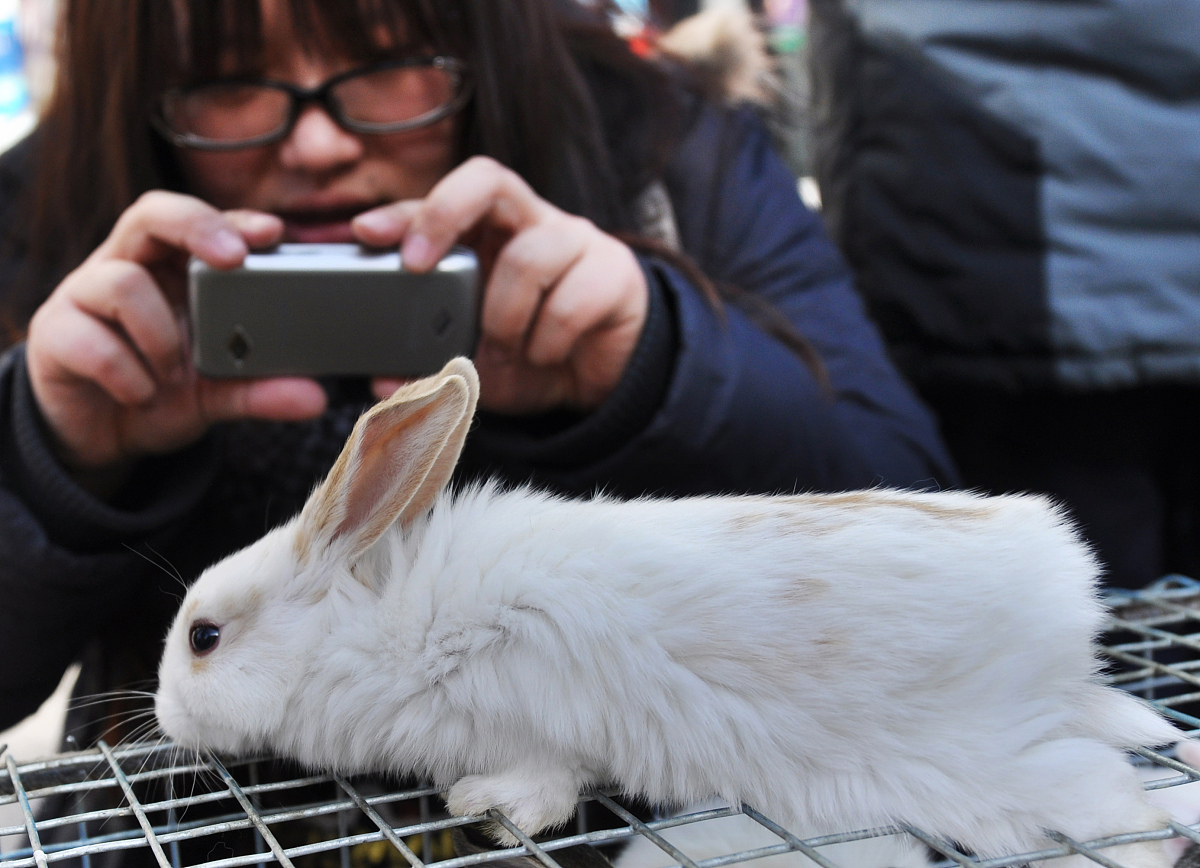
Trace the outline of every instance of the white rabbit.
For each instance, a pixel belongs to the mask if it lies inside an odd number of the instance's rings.
[[[1046,827],[1080,840],[1161,826],[1165,815],[1148,804],[1122,748],[1175,741],[1179,733],[1135,697],[1100,684],[1092,642],[1104,615],[1095,589],[1096,562],[1057,509],[1040,497],[869,491],[849,494],[633,501],[573,500],[485,484],[452,496],[445,490],[471,422],[478,386],[471,364],[457,359],[435,377],[412,384],[362,416],[333,470],[296,519],[205,572],[190,590],[167,637],[156,707],[162,728],[179,742],[231,753],[269,750],[342,773],[381,771],[424,775],[446,790],[449,810],[464,816],[499,808],[530,833],[566,822],[581,788],[610,783],[664,805],[686,805],[711,797],[749,804],[786,826],[845,829],[908,822],[984,853],[1019,852],[1047,845]],[[1152,841],[1105,852],[1135,868],[1165,866],[1163,847]]]

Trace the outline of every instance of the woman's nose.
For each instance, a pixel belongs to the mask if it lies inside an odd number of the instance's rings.
[[[281,146],[280,159],[286,168],[313,171],[325,171],[352,163],[360,159],[364,151],[363,144],[359,136],[340,127],[320,105],[311,104],[303,108],[292,130]]]

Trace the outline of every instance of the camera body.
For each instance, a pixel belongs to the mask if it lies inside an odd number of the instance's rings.
[[[241,268],[217,270],[194,258],[189,264],[189,303],[193,362],[198,372],[214,379],[280,376],[369,375],[420,376],[435,372],[454,356],[472,354],[477,338],[479,298],[478,263],[473,252],[457,246],[428,273],[405,272],[398,250],[375,251],[352,244],[283,244],[268,252],[250,252]]]

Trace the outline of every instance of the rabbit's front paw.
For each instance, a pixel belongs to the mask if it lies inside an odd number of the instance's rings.
[[[446,804],[451,813],[460,816],[482,816],[490,809],[497,809],[529,836],[564,824],[573,816],[578,798],[579,782],[577,776],[566,770],[549,768],[519,768],[491,775],[468,775],[456,782],[446,794]],[[518,839],[497,822],[489,824],[488,831],[497,842],[510,846],[519,845]]]

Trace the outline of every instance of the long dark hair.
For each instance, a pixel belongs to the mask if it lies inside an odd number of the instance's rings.
[[[461,58],[471,66],[476,92],[462,115],[460,155],[487,154],[521,174],[541,196],[568,211],[585,216],[607,231],[635,231],[632,201],[661,167],[682,120],[670,77],[659,65],[635,56],[611,31],[601,13],[569,0],[366,0],[334,4],[317,0],[286,0],[304,47],[366,58],[377,50],[368,36],[383,27],[399,42],[412,41]],[[57,86],[38,129],[23,237],[29,271],[6,306],[13,318],[22,324],[65,272],[83,260],[105,237],[121,213],[145,190],[182,186],[170,147],[152,131],[149,120],[156,96],[173,83],[215,77],[217,59],[231,57],[237,68],[252,72],[259,62],[262,41],[259,0],[64,0],[59,31]],[[606,132],[588,79],[599,76],[621,93],[624,136]]]

